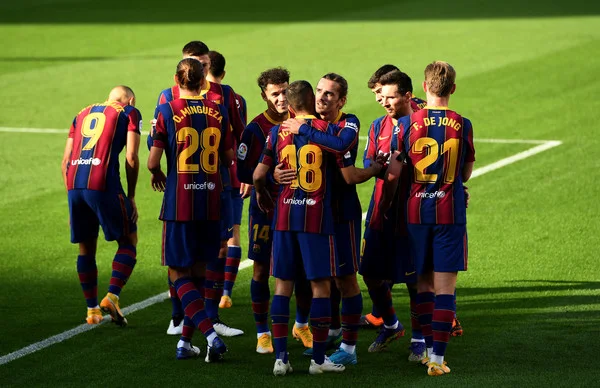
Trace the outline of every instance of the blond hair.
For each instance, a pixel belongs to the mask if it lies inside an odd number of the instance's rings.
[[[444,97],[449,96],[455,83],[456,73],[453,67],[449,63],[442,61],[435,61],[426,66],[424,73],[426,85],[429,92],[438,96],[439,97]]]

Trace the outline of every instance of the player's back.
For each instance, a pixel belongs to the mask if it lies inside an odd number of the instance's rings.
[[[139,111],[132,106],[108,101],[103,103],[93,104],[83,109],[74,120],[70,130],[69,137],[73,138],[73,148],[67,168],[67,186],[69,190],[76,189],[107,190],[121,190],[119,156],[127,141],[127,131],[133,131],[140,134],[141,116]]]
[[[276,126],[271,132],[270,139],[277,161],[284,164],[284,169],[293,169],[297,171],[297,178],[288,185],[281,185],[275,212],[275,230],[284,231],[295,231],[312,233],[333,234],[332,193],[332,186],[335,173],[335,155],[325,151],[317,144],[312,143],[304,136],[297,136]],[[328,130],[328,123],[310,116],[297,116],[306,120],[307,125],[324,132]]]
[[[450,109],[437,107],[426,107],[426,108],[399,120],[398,126],[399,136],[398,140],[402,142],[402,148],[407,155],[411,183],[408,195],[407,211],[408,223],[435,224],[466,224],[466,210],[463,186],[462,173],[465,162],[474,161],[474,152],[471,122]]]
[[[161,215],[162,220],[173,221],[220,220],[220,197],[223,187],[219,170],[220,162],[219,153],[233,146],[229,128],[227,114],[221,106],[205,100],[180,98],[159,106],[157,110],[157,119],[153,145],[164,147],[167,158],[167,180]]]

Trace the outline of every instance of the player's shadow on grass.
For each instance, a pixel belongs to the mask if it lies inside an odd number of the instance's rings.
[[[132,0],[122,3],[115,9],[112,4],[89,0],[50,2],[46,0],[30,0],[19,2],[8,2],[0,6],[0,23],[97,23],[120,24],[151,23],[189,23],[240,22],[248,23],[259,22],[306,22],[323,21],[342,22],[346,21],[425,20],[521,18],[542,17],[587,16],[600,14],[600,3],[586,0],[531,0],[524,3],[520,0],[491,1],[467,0],[449,2],[445,0],[432,0],[425,2],[378,0],[351,2],[344,0],[332,0],[324,2],[319,0],[307,0],[301,3],[289,2],[275,3],[265,0],[250,1],[228,0],[217,3],[196,2],[178,3],[166,3],[160,0]],[[178,37],[174,35],[177,39],[189,40],[193,37]],[[202,31],[198,31],[198,38],[202,39]],[[177,29],[174,25],[172,33],[176,34]]]

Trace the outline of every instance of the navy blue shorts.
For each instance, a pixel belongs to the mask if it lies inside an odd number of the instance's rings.
[[[384,231],[376,230],[366,227],[364,235],[359,273],[364,277],[380,280],[387,280],[396,283],[416,283],[417,277],[414,262],[410,253],[409,240],[408,236],[396,236],[392,233],[388,233]]]
[[[98,237],[99,231],[99,226],[101,226],[107,241],[113,241],[136,231],[138,226],[132,222],[133,209],[130,199],[122,192],[111,192],[82,189],[75,189],[68,191],[68,201],[70,217],[71,235],[71,242],[76,243],[83,242]]]
[[[232,221],[232,225],[241,225],[242,214],[243,210],[243,200],[240,193],[239,188],[231,188]]]
[[[220,241],[226,241],[230,239],[233,235],[233,221],[232,200],[230,190],[226,190],[221,193],[221,209],[220,216],[221,214],[220,227]]]
[[[336,276],[343,276],[353,274],[358,271],[358,265],[360,246],[361,224],[362,220],[359,218],[351,221],[340,221],[335,224],[335,231],[337,251]]]
[[[213,260],[218,256],[220,248],[220,241],[219,237],[220,231],[218,227],[219,221],[191,221],[187,222],[167,221],[163,221],[162,248],[162,265],[166,266],[186,268],[192,267],[197,262],[207,262]]]
[[[273,249],[271,273],[274,277],[286,280],[295,280],[301,278],[303,274],[299,273],[298,267],[303,268],[307,279],[312,280],[336,276],[336,253],[335,236],[333,235],[300,232],[282,231],[273,231]]]
[[[250,205],[249,217],[248,242],[248,258],[255,261],[265,264],[270,264],[271,256],[273,237],[273,232],[271,228],[272,221],[267,214]]]
[[[414,258],[417,273],[421,274],[433,271],[436,272],[449,272],[466,271],[468,262],[468,240],[465,224],[433,225],[409,224],[408,229],[411,242],[411,250]]]

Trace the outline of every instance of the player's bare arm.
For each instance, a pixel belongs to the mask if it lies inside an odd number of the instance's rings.
[[[135,203],[135,193],[139,172],[139,156],[140,134],[133,131],[128,131],[127,135],[126,152],[126,164],[125,164],[128,189],[127,197],[131,200],[133,209],[132,220],[133,222],[137,222],[138,216],[137,207]]]
[[[396,151],[392,155],[390,162],[384,177],[384,182],[383,193],[381,203],[382,210],[386,212],[390,207],[397,189],[404,162],[404,157],[400,152]]]
[[[253,176],[253,181],[257,197],[257,201],[260,209],[264,212],[268,212],[269,210],[273,209],[274,205],[273,201],[267,189],[267,174],[269,170],[269,166],[263,163],[259,163],[255,169]]]
[[[158,147],[151,147],[147,165],[148,168],[151,173],[151,186],[154,191],[164,192],[166,181],[166,177],[161,168],[160,163],[161,158],[163,153],[163,149]]]
[[[467,182],[470,179],[473,169],[474,162],[466,162],[464,165],[462,173],[462,176],[463,182]]]
[[[65,182],[65,188],[67,188],[67,168],[71,155],[73,147],[73,138],[68,138],[66,142],[64,153],[61,166],[62,173],[64,184]]]

